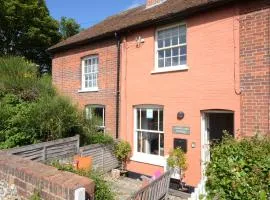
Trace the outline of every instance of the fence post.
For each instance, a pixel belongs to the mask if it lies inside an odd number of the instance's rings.
[[[46,151],[47,147],[46,144],[43,148],[43,161],[46,162],[47,157],[46,153],[48,152]]]
[[[76,135],[77,140],[76,147],[77,148],[76,151],[77,154],[80,154],[80,136],[78,135]]]

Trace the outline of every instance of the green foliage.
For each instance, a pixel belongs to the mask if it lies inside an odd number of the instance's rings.
[[[45,64],[50,65],[50,57],[46,50],[47,48],[60,41],[61,37],[59,30],[59,26],[58,22],[51,17],[46,5],[45,0],[0,0],[0,55],[17,55],[26,57],[27,59],[39,64]]]
[[[80,26],[73,18],[61,17],[60,23],[60,27],[59,29],[62,36],[62,39],[67,39],[67,38],[72,36],[80,32],[81,31],[81,27]]]
[[[30,200],[41,200],[40,192],[36,191],[34,193],[30,198]]]
[[[98,133],[96,123],[94,120],[86,120],[83,113],[66,98],[57,95],[52,85],[50,76],[37,77],[37,73],[36,66],[22,58],[16,57],[12,57],[0,58],[0,149],[8,148],[46,141],[72,136],[79,134],[81,135],[81,140],[83,144],[98,143],[108,143],[112,142],[112,138],[110,136]]]
[[[114,151],[114,153],[117,159],[119,159],[122,163],[122,170],[126,169],[125,168],[126,163],[130,156],[131,151],[131,147],[129,143],[126,141],[121,141],[117,143],[116,143]]]
[[[169,156],[167,160],[167,163],[169,167],[179,170],[180,175],[179,180],[179,185],[181,189],[185,189],[183,187],[182,181],[184,177],[184,173],[187,168],[187,165],[186,156],[182,149],[180,147],[176,147],[178,148],[172,150],[169,154]]]
[[[242,199],[249,200],[256,199],[265,200],[270,197],[270,137],[255,136],[250,138],[246,138],[241,140],[237,140],[227,135],[220,144],[216,144],[211,150],[211,161],[208,165],[206,173],[207,177],[207,182],[206,187],[208,196],[206,197],[209,199]]]
[[[182,149],[178,147],[178,148],[175,149],[169,153],[169,156],[167,160],[168,166],[174,168],[178,168],[182,170],[186,170],[187,166],[187,163],[185,154],[182,150]]]
[[[53,166],[60,170],[71,172],[77,174],[81,176],[87,177],[95,182],[95,199],[98,200],[114,200],[115,198],[115,196],[108,183],[106,182],[101,174],[95,171],[77,170],[73,169],[72,165],[62,165],[58,162],[56,162],[52,163],[52,167]]]

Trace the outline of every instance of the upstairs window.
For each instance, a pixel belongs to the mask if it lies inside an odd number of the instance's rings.
[[[156,39],[156,70],[159,71],[169,71],[175,69],[186,69],[187,59],[187,45],[186,40],[187,42],[186,35],[187,29],[185,24],[183,25],[177,25],[164,28],[157,30]]]
[[[104,131],[105,129],[105,106],[101,105],[87,105],[85,108],[86,119],[91,119],[97,125],[98,129]]]
[[[91,57],[87,57],[82,60],[82,90],[89,91],[94,91],[98,90],[98,66],[99,62],[98,60],[98,56],[89,56]]]

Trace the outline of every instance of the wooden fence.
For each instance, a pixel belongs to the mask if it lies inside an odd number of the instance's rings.
[[[113,152],[112,146],[110,145],[92,144],[94,145],[90,145],[86,146],[80,148],[80,152],[81,156],[91,156],[93,160],[93,168],[98,170],[101,171],[106,172],[110,171],[110,170],[118,167],[119,166],[119,162],[114,155]]]
[[[79,148],[80,139],[79,135],[76,136],[42,143],[25,146],[14,148],[7,150],[8,153],[22,157],[31,160],[41,162],[45,162],[65,158],[71,157],[77,154],[84,156],[91,156],[93,160],[93,168],[105,172],[107,172],[119,166],[119,163],[115,156],[114,156],[112,147],[111,145],[93,144]]]
[[[72,156],[79,153],[79,135],[76,135],[76,136],[63,139],[55,140],[53,141],[40,143],[31,145],[14,148],[7,150],[8,153],[15,155],[31,160],[40,162],[44,162],[52,160],[60,159],[60,158]]]

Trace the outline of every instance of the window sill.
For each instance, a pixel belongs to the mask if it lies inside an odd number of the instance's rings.
[[[93,88],[83,89],[78,90],[78,93],[93,92],[96,92],[100,90],[96,87],[97,88]]]
[[[166,158],[162,156],[153,155],[149,154],[141,153],[136,152],[131,158],[132,162],[133,161],[144,163],[160,166],[165,167],[166,165]]]
[[[185,71],[189,69],[189,67],[185,65],[184,66],[174,67],[170,67],[166,68],[166,67],[159,69],[154,69],[152,72],[151,70],[151,74],[164,73],[170,72]]]

